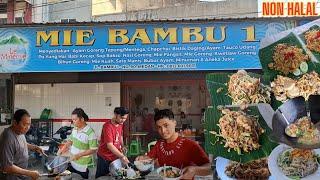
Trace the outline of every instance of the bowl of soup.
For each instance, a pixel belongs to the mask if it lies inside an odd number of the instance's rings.
[[[157,173],[165,180],[176,180],[180,179],[182,174],[181,175],[181,170],[178,168],[171,166],[162,166],[164,167],[160,167],[157,169]]]

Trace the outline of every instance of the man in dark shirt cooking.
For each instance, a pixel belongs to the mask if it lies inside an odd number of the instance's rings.
[[[31,118],[29,113],[25,109],[20,109],[15,112],[12,125],[4,130],[0,137],[0,173],[4,174],[5,180],[17,180],[34,179],[38,179],[40,175],[38,171],[27,170],[28,164],[28,150],[32,150],[41,154],[44,154],[43,150],[37,146],[29,144],[26,141],[25,135],[29,129],[31,124]]]

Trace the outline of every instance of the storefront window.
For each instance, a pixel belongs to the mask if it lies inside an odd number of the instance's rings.
[[[1,116],[0,121],[0,125],[10,124],[12,111],[12,98],[11,100],[12,94],[12,83],[11,78],[1,78],[0,76],[0,114]]]

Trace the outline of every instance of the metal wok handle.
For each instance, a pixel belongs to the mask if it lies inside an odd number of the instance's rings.
[[[64,162],[57,165],[51,168],[54,169],[60,166],[70,162],[70,158],[69,160],[65,161]]]
[[[42,173],[44,174],[40,174],[40,177],[55,177],[59,175],[59,173],[55,173],[51,174],[47,173]]]
[[[281,110],[282,109],[278,109],[278,110],[282,116],[285,120],[288,126],[290,123],[286,117],[284,115]]]

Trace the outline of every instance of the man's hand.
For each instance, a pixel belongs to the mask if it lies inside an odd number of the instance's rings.
[[[181,179],[193,179],[196,173],[196,167],[194,166],[189,166],[185,167],[182,171],[182,175]]]
[[[33,152],[34,151],[47,157],[49,156],[42,150],[44,149],[42,149],[38,146],[34,146]]]
[[[126,156],[122,156],[120,159],[122,163],[126,165],[130,163],[130,162]]]
[[[28,175],[29,176],[33,179],[31,180],[36,180],[40,177],[40,173],[37,171],[30,171]]]
[[[126,155],[128,151],[129,150],[125,147],[123,147],[122,150],[123,154],[125,154]]]

